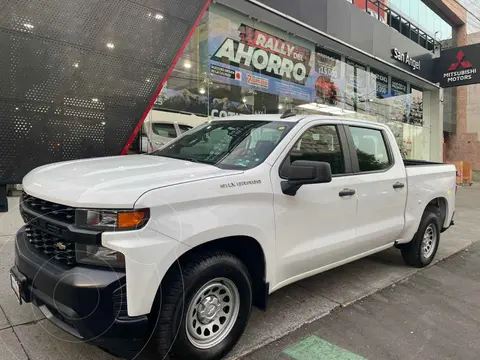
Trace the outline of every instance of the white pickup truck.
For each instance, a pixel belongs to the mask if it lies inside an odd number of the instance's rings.
[[[175,359],[220,359],[234,346],[246,327],[252,304],[265,310],[269,294],[291,283],[394,246],[399,248],[406,264],[419,267],[427,266],[436,255],[441,233],[453,223],[456,187],[454,165],[403,161],[392,132],[382,124],[340,118],[284,114],[223,118],[206,123],[188,131],[161,149],[151,154],[81,160],[47,165],[31,171],[23,180],[24,193],[20,208],[26,224],[17,234],[15,263],[11,271],[12,287],[21,302],[33,302],[49,319],[68,332],[118,355],[135,354],[149,338],[149,346],[162,356],[169,352]]]

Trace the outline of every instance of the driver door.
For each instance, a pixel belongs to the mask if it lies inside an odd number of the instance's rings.
[[[313,274],[325,267],[355,255],[359,251],[355,247],[355,232],[356,212],[358,200],[356,195],[341,196],[342,190],[347,189],[355,190],[350,159],[344,127],[339,123],[327,123],[323,120],[308,124],[298,133],[273,166],[271,175],[274,194],[274,206],[276,229],[276,255],[277,259],[276,288]],[[290,164],[296,160],[304,160],[326,162],[331,165],[332,179],[330,183],[303,185],[294,196],[285,195],[281,188],[281,182],[285,181]]]

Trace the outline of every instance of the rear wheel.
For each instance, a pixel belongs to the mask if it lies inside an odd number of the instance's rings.
[[[250,276],[246,267],[239,259],[228,253],[218,251],[204,254],[196,254],[181,262],[177,271],[170,272],[162,285],[159,298],[159,304],[157,312],[157,325],[153,333],[153,344],[156,352],[163,356],[170,355],[170,359],[187,360],[195,359],[204,360],[213,360],[221,358],[232,349],[245,329],[250,313],[252,301],[252,289]]]
[[[413,239],[410,243],[404,244],[401,247],[402,256],[406,264],[417,267],[424,267],[430,264],[436,255],[440,240],[440,226],[438,214],[433,212],[425,212],[423,216],[418,230]]]

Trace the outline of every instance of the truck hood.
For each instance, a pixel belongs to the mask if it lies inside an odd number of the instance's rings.
[[[63,162],[42,166],[28,173],[23,180],[23,188],[30,195],[53,202],[75,207],[106,208],[132,208],[140,196],[149,190],[184,183],[237,174],[242,172],[235,170],[223,170],[214,166],[152,155],[129,155]]]

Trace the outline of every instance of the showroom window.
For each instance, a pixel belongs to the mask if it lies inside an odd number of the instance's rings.
[[[212,118],[220,118],[240,114],[276,114],[291,110],[300,114],[316,114],[330,116],[340,116],[370,120],[386,124],[393,130],[404,157],[429,160],[430,129],[423,124],[422,89],[416,89],[406,82],[359,61],[262,22],[257,21],[218,4],[213,4],[205,14],[155,104],[154,109],[149,115],[153,120],[181,123],[185,125],[196,126]]]

